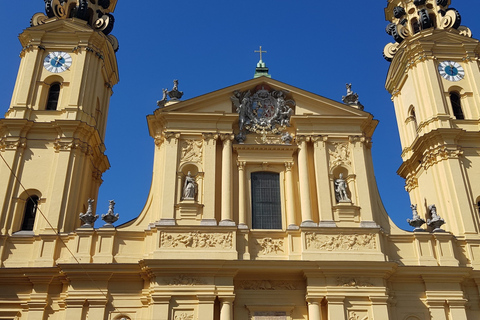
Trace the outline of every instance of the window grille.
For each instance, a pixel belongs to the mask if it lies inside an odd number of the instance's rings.
[[[282,229],[281,208],[280,183],[279,174],[270,172],[255,172],[251,174],[252,204],[252,229]]]

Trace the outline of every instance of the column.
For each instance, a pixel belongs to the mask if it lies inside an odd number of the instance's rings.
[[[233,305],[234,297],[220,297],[221,306],[220,313],[220,320],[233,320]]]
[[[286,168],[285,177],[286,208],[287,214],[287,221],[288,229],[297,229],[296,219],[295,214],[295,200],[294,196],[293,177],[292,168],[293,166],[293,162],[286,162],[285,165]]]
[[[313,299],[309,298],[307,299],[308,307],[308,320],[322,320],[321,307],[320,300],[318,299]]]
[[[312,219],[312,215],[311,202],[308,169],[307,141],[309,141],[309,137],[298,137],[297,140],[299,144],[300,148],[298,152],[298,167],[299,175],[300,197],[301,207],[302,221],[301,226],[317,226]]]
[[[233,221],[232,206],[232,141],[234,136],[230,134],[226,134],[221,137],[223,141],[222,158],[222,183],[221,206],[221,221],[219,225],[224,226],[235,226],[235,222]]]
[[[239,223],[238,228],[241,229],[248,229],[247,221],[246,204],[246,195],[245,191],[246,187],[245,182],[245,168],[246,162],[242,161],[238,161],[237,163],[239,176],[239,196],[238,200],[239,206]]]
[[[203,192],[203,202],[204,206],[203,211],[203,217],[200,225],[216,226],[217,224],[215,208],[215,194],[218,187],[216,183],[217,176],[216,175],[216,169],[217,143],[218,135],[214,134],[203,134],[204,142],[204,183],[206,187]],[[200,195],[200,189],[199,191],[199,197]]]
[[[315,175],[317,194],[317,200],[319,211],[319,226],[324,227],[335,227],[334,216],[332,208],[332,202],[330,186],[328,155],[327,145],[328,137],[326,136],[317,136],[312,138],[314,145],[314,157]]]
[[[343,296],[327,296],[328,306],[328,320],[346,320],[344,301],[345,297]],[[436,317],[435,320],[437,320]]]

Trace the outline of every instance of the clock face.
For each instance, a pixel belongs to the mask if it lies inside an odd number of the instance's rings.
[[[464,78],[465,74],[465,72],[461,65],[459,63],[452,61],[445,61],[440,63],[438,69],[441,76],[447,80],[452,81],[458,81]]]
[[[70,55],[68,53],[64,52],[50,52],[44,60],[44,66],[47,71],[54,73],[60,73],[68,69],[72,64],[72,59]]]

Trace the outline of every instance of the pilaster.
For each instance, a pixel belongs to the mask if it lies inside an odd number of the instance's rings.
[[[211,225],[211,222],[217,223],[215,216],[216,211],[215,200],[217,186],[216,181],[216,169],[217,161],[216,163],[217,156],[216,158],[217,141],[219,137],[217,134],[203,134],[204,144],[204,166],[205,176],[204,181],[206,188],[204,188],[203,198],[204,198],[203,220],[208,221]]]
[[[234,138],[234,134],[225,134],[221,136],[223,142],[222,155],[222,183],[221,206],[221,217],[220,226],[233,226],[236,224],[233,220],[233,212],[232,189],[232,142]]]
[[[322,225],[322,222],[326,222],[331,225],[333,225],[335,219],[333,214],[331,193],[329,181],[329,175],[328,150],[327,146],[328,136],[316,136],[311,138],[314,143],[314,154],[315,174],[317,194],[317,199],[319,211],[319,224]]]
[[[302,221],[301,226],[317,226],[317,224],[313,221],[313,217],[311,204],[310,185],[309,181],[308,162],[308,142],[310,141],[310,137],[304,136],[297,136],[297,143],[299,144],[298,157],[298,170],[299,176],[300,198],[300,205],[301,209]]]
[[[165,153],[164,162],[165,160],[162,187],[162,201],[160,225],[175,225],[175,204],[177,200],[176,188],[175,188],[178,158],[180,133],[165,133],[164,151]]]

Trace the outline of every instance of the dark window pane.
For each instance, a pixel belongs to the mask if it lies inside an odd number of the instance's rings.
[[[280,188],[279,174],[270,172],[256,172],[251,174],[252,188],[252,229],[282,229],[281,209]]]
[[[33,230],[36,214],[38,203],[39,198],[37,196],[33,196],[28,198],[25,204],[24,217],[21,230],[27,231],[31,231]]]
[[[51,85],[49,92],[46,108],[46,110],[57,110],[58,101],[60,92],[60,84],[56,83],[56,84]]]
[[[464,115],[462,110],[461,103],[460,95],[458,94],[459,93],[454,92],[450,93],[450,98],[454,115],[456,119],[464,119]]]

